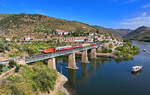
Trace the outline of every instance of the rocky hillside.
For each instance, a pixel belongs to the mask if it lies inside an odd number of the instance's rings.
[[[143,41],[150,42],[150,27],[142,26],[138,28],[125,36],[125,38],[128,38],[129,39]]]
[[[53,33],[56,29],[60,29],[65,31],[68,32],[72,32],[70,33],[76,32],[81,34],[84,33],[91,33],[91,32],[95,33],[99,33],[99,32],[103,33],[108,34],[107,30],[103,28],[96,28],[93,26],[86,24],[74,21],[69,21],[61,19],[54,18],[37,14],[13,14],[8,16],[2,17],[2,19],[0,21],[0,26],[1,34],[4,36],[11,38],[17,39],[21,39],[26,36],[28,35],[32,35],[37,37],[38,38],[45,38],[49,35],[53,34]]]

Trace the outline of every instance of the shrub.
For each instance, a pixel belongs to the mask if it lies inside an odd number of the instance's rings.
[[[8,68],[12,68],[18,64],[13,60],[11,60],[10,59]]]
[[[102,53],[111,53],[113,51],[111,49],[107,49],[103,48],[102,51]]]
[[[64,92],[60,91],[58,91],[57,95],[66,95]]]
[[[109,48],[113,48],[113,44],[109,44]]]
[[[17,65],[15,71],[15,72],[19,72],[21,65]]]
[[[2,64],[0,64],[0,65],[0,70],[4,67],[6,66]]]
[[[3,71],[3,68],[6,66],[2,64],[0,64],[0,75]]]
[[[6,50],[11,50],[9,48],[9,44],[8,43],[5,39],[1,38],[0,39],[0,52],[4,52]]]
[[[137,54],[138,52],[139,54],[139,48],[137,46],[133,46],[132,43],[132,41],[128,40],[127,39],[124,43],[124,45],[116,48],[115,50],[117,50],[117,52],[115,52],[115,56],[116,55],[119,57],[129,58],[133,58],[133,55]]]
[[[20,91],[22,90],[18,88],[17,85],[13,85],[10,87],[11,91],[11,95],[25,95],[23,91]]]

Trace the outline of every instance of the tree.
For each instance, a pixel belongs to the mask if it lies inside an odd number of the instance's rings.
[[[12,68],[18,64],[13,60],[11,60],[10,59],[8,68]]]
[[[0,39],[0,52],[4,52],[5,50],[9,50],[9,44],[5,39],[1,38]]]

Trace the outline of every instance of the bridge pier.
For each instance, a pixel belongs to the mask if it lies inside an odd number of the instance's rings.
[[[97,57],[96,49],[91,49],[91,57],[90,55],[91,59],[96,59]]]
[[[71,53],[73,54],[69,54],[68,58],[69,56],[68,61],[68,67],[66,68],[73,69],[78,69],[78,67],[76,65],[75,57],[75,53]]]
[[[82,52],[82,57],[81,62],[84,63],[89,63],[88,58],[87,50],[86,50]]]
[[[56,63],[55,58],[52,58],[48,60],[48,67],[52,68],[52,69],[56,70]]]

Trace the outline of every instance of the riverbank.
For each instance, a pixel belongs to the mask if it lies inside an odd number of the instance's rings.
[[[117,59],[118,58],[115,54],[111,53],[97,53],[97,57],[102,57],[113,58]]]
[[[65,89],[64,85],[68,80],[65,76],[60,73],[58,73],[58,77],[56,81],[56,84],[53,91],[52,90],[50,94],[47,95],[60,95],[60,93],[58,92],[60,92],[64,95],[70,95],[70,94],[66,88]],[[43,95],[42,93],[41,95]]]

